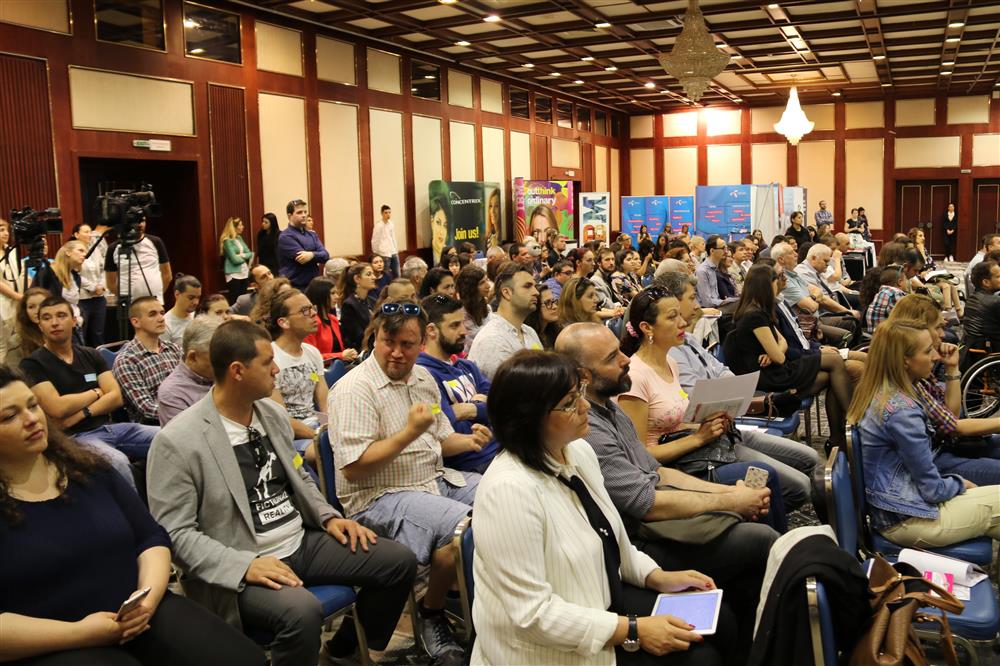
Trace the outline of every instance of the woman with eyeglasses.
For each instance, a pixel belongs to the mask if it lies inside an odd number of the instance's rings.
[[[100,457],[74,443],[49,424],[35,396],[20,375],[0,365],[0,557],[5,565],[0,568],[0,661],[37,666],[62,666],[72,664],[168,665],[206,663],[235,665],[264,665],[264,653],[251,640],[200,605],[167,590],[171,563],[170,540],[164,529],[155,522],[132,488]],[[146,591],[139,604],[119,617],[116,612],[134,592]]]
[[[466,330],[466,340],[463,352],[467,354],[478,331],[493,314],[488,302],[492,294],[493,286],[484,270],[473,264],[468,264],[461,269],[456,279],[457,296],[462,303],[465,315],[463,320]]]
[[[535,330],[545,350],[553,350],[558,333],[563,329],[559,323],[559,300],[555,298],[551,287],[546,283],[539,283],[537,287],[539,294],[538,308],[525,319],[525,323]]]
[[[363,335],[371,319],[371,311],[367,302],[367,295],[376,288],[376,280],[374,272],[368,263],[358,263],[351,266],[342,273],[339,289],[342,298],[341,305],[341,330],[344,346],[360,350],[362,342]]]
[[[510,664],[547,666],[551,664],[653,664],[703,666],[730,663],[736,636],[734,618],[724,604],[715,636],[703,637],[690,631],[691,626],[674,616],[649,616],[658,593],[715,589],[712,579],[696,571],[666,572],[630,543],[619,514],[606,491],[596,454],[582,437],[588,432],[586,389],[573,362],[563,355],[524,349],[503,363],[495,373],[488,399],[489,417],[502,448],[479,484],[473,523],[476,556],[473,563],[476,589],[473,617],[478,636],[471,656],[471,664]],[[531,387],[532,397],[525,399],[525,387]]]
[[[620,250],[616,255],[616,270],[611,276],[611,288],[616,300],[624,306],[628,305],[634,296],[642,290],[641,276],[645,275],[653,254],[648,254],[646,260],[642,261],[637,250],[631,248]]]

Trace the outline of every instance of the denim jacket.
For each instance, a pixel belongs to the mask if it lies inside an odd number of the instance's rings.
[[[861,433],[865,491],[868,502],[873,507],[872,516],[873,527],[882,530],[911,517],[934,519],[939,517],[938,505],[965,491],[961,476],[949,474],[942,476],[934,463],[931,445],[931,432],[924,411],[916,401],[901,393],[895,393],[888,400],[883,408],[879,409],[877,400],[871,405],[859,425]]]

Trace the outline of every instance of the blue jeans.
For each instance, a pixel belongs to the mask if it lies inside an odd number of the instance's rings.
[[[93,430],[76,433],[73,437],[82,443],[98,442],[109,446],[124,454],[130,459],[145,460],[154,437],[161,429],[157,426],[152,426],[133,423],[110,423]]]
[[[389,266],[393,279],[401,277],[401,272],[399,258],[398,254],[395,254],[388,258]]]
[[[935,465],[942,474],[947,473],[957,474],[979,486],[1000,485],[1000,435],[993,435],[989,437],[993,444],[981,457],[972,459],[960,457],[947,451],[942,451],[936,455],[934,459]]]
[[[734,485],[745,478],[747,469],[751,466],[757,467],[768,471],[767,487],[771,490],[769,514],[760,518],[760,522],[768,524],[778,532],[784,534],[787,530],[787,520],[779,476],[774,467],[767,463],[755,461],[753,462],[737,462],[723,465],[715,469],[716,482],[725,485]]]

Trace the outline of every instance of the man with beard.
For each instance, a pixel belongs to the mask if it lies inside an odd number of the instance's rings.
[[[539,295],[533,275],[524,265],[516,262],[508,262],[498,272],[495,282],[495,287],[498,301],[497,316],[489,318],[477,334],[469,351],[468,358],[475,363],[487,378],[491,378],[501,364],[521,349],[543,349],[535,329],[524,323],[527,317],[538,308]]]
[[[594,323],[575,323],[564,329],[556,339],[556,350],[573,358],[581,370],[587,389],[589,430],[585,437],[597,455],[608,493],[620,513],[633,544],[651,556],[665,570],[679,570],[695,568],[709,576],[726,592],[726,597],[740,622],[740,634],[747,646],[752,635],[754,614],[770,548],[778,535],[770,526],[759,523],[737,521],[713,535],[705,524],[677,523],[676,538],[664,537],[672,521],[696,518],[710,512],[732,512],[747,520],[767,514],[770,504],[770,489],[750,489],[738,481],[734,487],[711,483],[659,464],[639,439],[631,421],[612,399],[630,389],[629,358],[623,354],[613,333],[605,327]],[[692,534],[697,528],[705,538],[700,539]],[[752,463],[732,463],[748,466]]]
[[[410,547],[420,564],[430,567],[426,594],[416,606],[421,620],[415,632],[427,653],[442,666],[463,664],[465,652],[455,640],[444,613],[445,596],[456,582],[454,529],[470,512],[481,475],[447,468],[442,457],[482,449],[493,437],[485,427],[468,434],[456,433],[441,408],[437,383],[425,368],[414,366],[426,336],[427,316],[419,306],[410,302],[387,301],[377,310],[371,325],[375,334],[373,354],[335,384],[328,403],[330,443],[334,453],[337,492],[347,515],[380,534]]]
[[[434,294],[422,300],[421,305],[427,314],[428,320],[425,348],[418,357],[417,364],[427,369],[437,382],[441,397],[441,407],[456,432],[471,434],[490,428],[486,403],[491,383],[481,372],[474,362],[457,357],[463,351],[467,334],[462,303],[456,299]],[[492,438],[481,450],[465,452],[443,459],[447,467],[483,474],[498,451],[498,443]]]

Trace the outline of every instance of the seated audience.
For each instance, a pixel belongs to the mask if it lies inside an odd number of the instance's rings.
[[[251,322],[266,328],[270,315],[271,306],[274,299],[280,294],[293,288],[288,278],[278,277],[268,281],[260,291],[249,317]]]
[[[131,483],[132,477],[127,458],[145,460],[151,441],[160,428],[132,423],[111,423],[110,414],[123,405],[121,389],[101,355],[94,349],[75,345],[72,341],[74,324],[70,305],[58,297],[48,297],[39,307],[39,322],[45,345],[22,360],[20,366],[45,413],[65,432],[81,443],[92,447],[108,458],[118,471]]]
[[[616,310],[618,315],[622,314],[621,304],[616,298],[611,286],[611,277],[615,270],[615,252],[609,248],[602,248],[596,253],[597,261],[596,268],[589,278],[595,288],[597,299],[598,309],[605,310]]]
[[[160,338],[166,328],[164,306],[152,296],[138,298],[132,302],[129,310],[130,322],[135,331],[135,337],[123,346],[115,357],[112,372],[120,387],[130,419],[136,422],[151,425],[159,425],[157,395],[158,387],[181,361],[181,352],[177,345]]]
[[[177,346],[181,345],[184,329],[193,319],[198,308],[202,293],[202,286],[199,280],[193,276],[178,273],[174,282],[174,293],[175,301],[173,307],[165,314],[166,328],[161,338]]]
[[[938,354],[924,322],[898,319],[881,324],[873,335],[866,372],[852,399],[847,419],[860,428],[864,462],[864,483],[872,527],[894,542],[904,546],[939,547],[985,535],[1000,540],[1000,493],[997,486],[979,486],[957,474],[941,472],[935,464],[927,413],[920,403],[915,382],[931,377]]]
[[[405,260],[402,269],[402,277],[409,280],[413,285],[415,290],[419,290],[421,284],[428,270],[428,264],[422,259],[416,255],[412,255]]]
[[[439,266],[444,269],[454,277],[456,277],[461,268],[461,262],[460,255],[456,254],[450,254],[442,257]]]
[[[193,602],[167,590],[171,563],[170,540],[162,527],[156,523],[131,487],[101,458],[76,444],[51,427],[35,396],[17,373],[0,365],[0,490],[0,550],[5,565],[0,573],[0,627],[0,661],[46,666],[78,664],[164,665],[207,663],[231,666],[264,665],[264,654],[252,641]],[[137,607],[118,618],[116,611],[133,592],[149,588],[148,594]]]
[[[305,586],[335,584],[360,587],[355,616],[364,628],[371,648],[381,651],[387,645],[404,606],[415,575],[414,557],[402,545],[378,538],[362,525],[343,517],[323,498],[292,446],[293,434],[284,410],[269,399],[273,391],[273,349],[266,331],[248,322],[235,320],[219,325],[211,340],[210,355],[216,385],[205,397],[166,426],[157,437],[149,458],[149,503],[151,511],[173,539],[175,561],[183,572],[186,596],[204,604],[230,624],[272,635],[271,662],[274,666],[315,666],[319,661],[319,645],[324,617],[320,603]],[[346,619],[325,648],[331,657],[349,656],[358,648],[353,622]]]
[[[304,342],[307,336],[317,331],[316,308],[302,292],[293,289],[279,295],[273,300],[268,330],[272,337],[274,361],[278,371],[274,378],[273,400],[283,407],[291,418],[296,448],[302,453],[311,443],[323,419],[323,415],[317,412],[317,406],[326,407],[328,388],[325,380],[322,356],[316,347]]]
[[[210,340],[215,330],[223,321],[206,317],[197,317],[185,330],[182,345],[182,360],[160,385],[157,392],[158,416],[160,425],[164,426],[183,411],[197,402],[209,391],[213,384],[213,379],[209,349]]]
[[[339,320],[335,312],[339,296],[339,292],[336,283],[328,277],[318,277],[313,279],[305,290],[305,294],[316,309],[316,331],[306,336],[304,342],[317,348],[324,360],[335,359],[340,359],[345,363],[350,363],[358,358],[358,350],[351,348],[345,348],[342,337]]]
[[[472,614],[478,635],[473,647],[472,664],[639,664],[651,663],[676,664],[726,664],[735,654],[735,621],[724,607],[715,636],[703,637],[690,631],[691,626],[673,616],[650,616],[657,593],[714,589],[714,580],[698,571],[665,571],[632,544],[608,494],[593,450],[580,438],[588,433],[586,387],[573,363],[563,355],[523,350],[500,366],[488,402],[491,421],[499,425],[498,435],[504,449],[484,476],[474,518],[476,599]],[[533,386],[537,398],[526,402],[523,387]]]
[[[976,289],[969,294],[966,304],[963,325],[966,344],[970,350],[988,350],[993,353],[1000,352],[1000,298],[997,294],[1000,289],[1000,265],[989,260],[978,263],[972,270],[970,280]],[[969,360],[974,360],[970,355]]]
[[[40,304],[52,295],[45,289],[31,286],[24,294],[17,305],[15,325],[20,343],[21,359],[28,356],[43,346],[44,340],[39,326],[38,313]]]
[[[470,348],[468,356],[486,377],[490,378],[502,362],[521,349],[543,349],[536,331],[525,323],[525,319],[538,308],[539,297],[534,278],[530,270],[515,262],[508,262],[497,275],[495,282],[495,290],[499,303],[495,315],[488,320],[480,330]]]
[[[356,349],[361,349],[363,334],[371,319],[371,311],[367,302],[367,294],[376,287],[374,273],[368,263],[358,263],[349,267],[343,274],[339,289],[341,296],[341,314],[340,321],[344,346]]]
[[[561,260],[553,264],[551,277],[545,280],[544,284],[551,290],[556,301],[561,297],[562,288],[568,280],[574,276],[575,271],[571,261]]]
[[[611,275],[611,286],[614,297],[621,304],[627,306],[632,299],[642,288],[641,280],[649,265],[649,260],[642,261],[637,250],[626,248],[618,252],[615,256],[616,271]]]
[[[261,288],[269,281],[273,279],[273,275],[270,268],[262,263],[250,269],[250,278],[249,291],[239,296],[232,307],[231,312],[238,315],[245,316],[249,316],[259,295]]]
[[[227,321],[232,317],[229,304],[226,296],[220,293],[216,293],[203,298],[200,303],[196,316],[210,316],[215,317],[223,321]]]
[[[470,434],[490,428],[486,407],[490,384],[472,361],[458,357],[465,345],[464,312],[460,301],[440,295],[424,298],[421,304],[428,318],[425,346],[416,363],[427,369],[437,383],[440,393],[440,404],[456,433]],[[497,453],[497,442],[492,438],[478,450],[474,449],[444,458],[445,466],[456,470],[483,473]]]
[[[880,287],[874,296],[865,314],[866,327],[869,333],[873,333],[877,326],[888,318],[895,304],[906,295],[906,287],[907,279],[905,273],[900,269],[890,266],[880,270],[879,278]]]
[[[456,284],[454,275],[447,269],[440,267],[436,267],[429,270],[424,278],[419,291],[419,297],[422,299],[430,295],[441,294],[452,298],[455,296]]]
[[[572,323],[581,322],[593,322],[598,323],[602,320],[598,313],[599,296],[593,281],[579,278],[572,278],[566,284],[559,301],[559,324],[564,327]]]
[[[426,594],[418,603],[420,642],[431,657],[445,664],[460,664],[465,652],[455,640],[444,613],[445,597],[456,581],[454,529],[470,512],[481,475],[445,468],[442,457],[482,448],[493,436],[486,428],[469,434],[456,433],[439,405],[440,391],[429,371],[415,364],[426,335],[427,315],[414,303],[385,302],[374,317],[375,338],[374,353],[336,383],[331,392],[328,407],[330,441],[334,454],[338,495],[347,514],[380,534],[411,548],[419,564],[430,567]]]
[[[566,258],[574,262],[575,273],[575,277],[587,279],[594,272],[596,264],[596,259],[594,251],[586,247],[582,247],[571,251]]]
[[[784,270],[787,282],[781,296],[790,305],[795,305],[802,311],[821,317],[820,328],[831,342],[844,339],[844,333],[848,334],[848,347],[860,339],[861,316],[859,312],[848,307],[840,301],[838,292],[832,289],[823,278],[828,269],[832,254],[827,246],[820,244],[810,244],[802,260],[797,265],[791,254],[780,245],[772,250],[772,257]]]
[[[461,269],[456,279],[456,288],[463,307],[464,317],[463,321],[466,331],[465,345],[461,353],[467,354],[479,330],[493,314],[488,302],[492,294],[493,286],[487,276],[485,271],[475,265],[469,264]]]
[[[340,257],[333,257],[324,264],[323,277],[333,280],[335,284],[339,284],[340,278],[343,273],[355,261]]]
[[[729,252],[725,240],[716,235],[712,235],[705,241],[708,254],[705,260],[698,264],[695,270],[695,274],[698,283],[697,292],[699,303],[706,307],[716,308],[731,313],[738,297],[736,293],[735,285],[720,291],[720,285],[729,283],[720,282],[723,278],[722,274],[727,272],[726,261]]]
[[[386,270],[386,265],[385,260],[380,254],[374,254],[370,256],[370,261],[376,280],[376,287],[369,296],[375,296],[383,290],[385,286],[395,278],[395,274],[390,270]]]
[[[396,301],[406,301],[417,302],[417,289],[410,280],[403,278],[398,278],[390,282],[380,295],[379,301],[374,309],[377,311],[381,304],[387,300]]]
[[[744,239],[740,241],[733,241],[728,244],[729,254],[731,258],[730,264],[727,268],[728,273],[736,289],[737,295],[741,293],[746,274],[752,264],[753,244],[749,239]]]
[[[550,289],[548,281],[537,285],[539,296],[538,307],[525,319],[525,323],[535,331],[539,338],[543,349],[552,350],[561,328],[559,324],[559,300],[554,296],[554,292]]]
[[[779,392],[793,390],[801,396],[814,396],[828,388],[825,404],[833,443],[840,446],[844,441],[843,417],[850,399],[850,378],[843,360],[835,349],[827,348],[819,354],[788,354],[789,342],[779,331],[776,303],[783,285],[778,270],[767,265],[755,265],[749,273],[734,318],[737,329],[727,337],[724,346],[725,356],[732,370],[739,375],[760,370],[758,390]]]
[[[687,242],[692,261],[697,265],[704,261],[707,257],[707,245],[705,237],[693,234]]]

